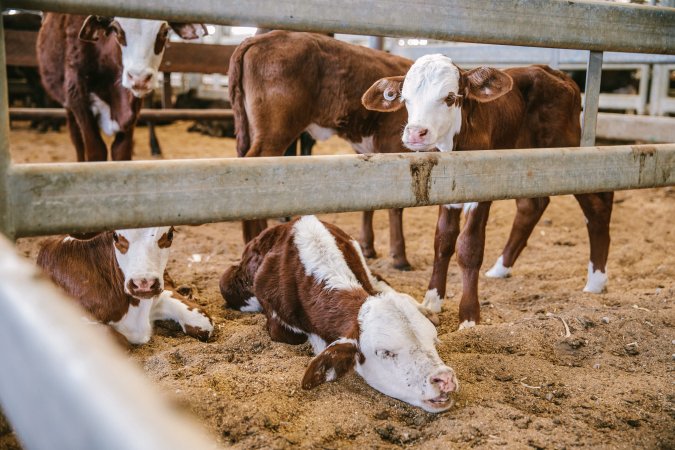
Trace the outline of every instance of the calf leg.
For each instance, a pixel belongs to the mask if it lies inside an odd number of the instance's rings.
[[[531,233],[543,214],[550,201],[548,197],[536,198],[516,199],[517,211],[508,240],[503,250],[502,254],[492,268],[485,273],[486,276],[492,278],[505,278],[510,276],[511,269],[519,255],[526,246]]]
[[[408,271],[412,269],[412,267],[407,259],[405,248],[405,241],[403,233],[403,209],[389,209],[390,246],[390,250],[393,261],[394,268],[404,271]]]
[[[377,256],[374,246],[374,240],[373,221],[374,211],[363,211],[362,222],[362,226],[361,237],[359,241],[362,251],[363,255],[367,258],[376,258]]]
[[[483,260],[485,241],[485,231],[491,202],[482,202],[473,207],[469,207],[466,216],[466,223],[463,230],[458,239],[458,263],[462,270],[463,292],[459,307],[459,330],[471,327],[480,322],[480,307],[478,301],[478,281],[480,268]]]
[[[119,132],[115,134],[114,140],[111,146],[111,156],[113,161],[127,161],[132,159],[133,147],[133,140],[134,128],[132,125],[127,131]]]
[[[582,209],[586,219],[590,245],[590,260],[588,268],[588,277],[584,292],[596,293],[600,293],[605,290],[608,279],[606,268],[610,242],[610,233],[609,229],[613,203],[613,192],[606,192],[594,194],[580,194],[575,196]]]
[[[179,295],[170,291],[165,290],[160,295],[151,312],[151,321],[162,320],[173,320],[178,322],[184,332],[188,335],[203,341],[207,341],[213,331],[213,324],[211,319],[206,313],[202,311],[193,303]]]
[[[446,285],[449,261],[454,251],[459,231],[461,208],[454,208],[449,206],[441,205],[439,208],[439,213],[434,241],[434,259],[431,279],[423,303],[427,308],[434,312],[440,312],[442,303],[446,293]]]
[[[75,117],[69,109],[66,109],[67,125],[71,141],[76,149],[77,161],[80,162],[85,162],[85,148],[84,143],[82,137],[82,132],[75,118]]]
[[[107,148],[101,136],[98,124],[91,110],[91,102],[89,98],[89,93],[84,89],[80,80],[76,78],[66,80],[66,106],[70,111],[81,132],[81,138],[84,148],[84,161],[105,161],[107,158]],[[78,153],[78,160],[80,160],[81,155],[76,143],[76,150]],[[73,132],[71,128],[71,139],[73,139]]]
[[[276,315],[267,315],[267,326],[271,339],[276,342],[281,342],[293,345],[297,345],[306,342],[307,336],[303,333],[298,333],[288,328],[280,321]]]
[[[247,243],[252,240],[263,231],[267,228],[267,219],[256,219],[254,220],[246,220],[242,221],[242,226],[243,232],[244,242]]]

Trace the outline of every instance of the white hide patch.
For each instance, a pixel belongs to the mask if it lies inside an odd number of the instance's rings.
[[[322,338],[315,334],[308,334],[308,339],[313,349],[315,355],[317,355],[323,351],[326,348],[327,344]]]
[[[511,268],[505,267],[503,264],[503,256],[500,256],[492,268],[485,272],[485,275],[490,278],[505,278],[510,277],[511,273]]]
[[[159,295],[159,298],[153,306],[151,314],[151,321],[171,319],[179,323],[183,331],[186,332],[186,326],[194,327],[212,333],[213,329],[213,325],[210,319],[197,308],[190,309],[187,305],[178,299],[172,296],[173,292],[166,290]]]
[[[254,296],[246,300],[246,306],[240,308],[240,311],[245,312],[251,312],[253,313],[262,311],[262,308],[257,297]]]
[[[117,322],[109,322],[110,325],[121,334],[126,337],[129,342],[133,344],[144,344],[149,341],[152,333],[151,311],[157,298],[150,299],[144,299],[140,301],[138,306],[129,305],[127,313]]]
[[[111,136],[120,131],[120,127],[118,123],[112,119],[110,106],[94,93],[90,93],[90,99],[91,103],[90,108],[93,114],[98,120],[99,127],[106,135]]]
[[[306,275],[311,276],[324,283],[328,289],[342,289],[346,290],[357,289],[362,287],[350,269],[337,245],[335,238],[321,222],[314,216],[304,216],[297,221],[293,227],[293,238]]]
[[[361,154],[367,154],[374,153],[374,139],[372,135],[368,137],[364,137],[360,143],[350,142],[350,144],[356,153]]]
[[[394,289],[386,283],[374,277],[367,264],[359,243],[352,239],[351,243],[359,257],[359,259],[366,272],[370,283],[376,291],[381,292],[394,292]]]
[[[470,321],[466,320],[460,324],[458,328],[459,331],[466,329],[472,328],[476,326],[476,325],[475,321]]]
[[[464,203],[454,203],[450,204],[445,204],[444,207],[449,210],[452,209],[463,209],[464,205]]]
[[[440,297],[436,288],[428,290],[425,295],[422,305],[433,313],[437,313],[441,312],[442,300]]]
[[[584,292],[593,293],[599,294],[605,291],[608,280],[607,272],[605,271],[604,273],[599,270],[593,270],[594,268],[592,262],[589,262],[588,269],[588,273],[587,284],[583,290]]]
[[[328,139],[337,133],[334,129],[322,127],[316,124],[312,123],[304,130],[308,133],[317,141],[324,141]]]

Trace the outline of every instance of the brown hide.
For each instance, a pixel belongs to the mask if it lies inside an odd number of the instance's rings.
[[[247,245],[242,256],[241,263],[228,269],[221,279],[221,291],[229,307],[239,309],[252,294],[257,297],[268,319],[268,329],[273,339],[291,343],[305,342],[306,337],[290,331],[276,317],[280,318],[284,323],[308,333],[316,334],[329,343],[343,337],[358,339],[359,329],[357,317],[360,308],[367,296],[377,293],[368,279],[367,273],[348,235],[333,225],[322,222],[334,237],[348,265],[363,288],[352,290],[327,290],[324,283],[306,275],[293,240],[293,227],[298,220],[268,228]]]
[[[580,138],[580,124],[578,119],[581,109],[579,89],[573,81],[563,73],[544,66],[530,66],[503,70],[514,80],[514,87],[510,92],[491,102],[483,103],[465,98],[462,107],[462,127],[455,144],[455,150],[506,149],[511,148],[536,148],[578,146]],[[460,82],[460,92],[466,88],[461,77]]]
[[[339,136],[357,144],[363,137],[374,136],[375,151],[385,153],[406,151],[400,141],[400,133],[407,117],[405,110],[395,114],[383,114],[366,110],[361,104],[360,99],[364,91],[378,78],[407,71],[412,61],[380,51],[345,43],[320,34],[274,31],[269,33],[249,38],[240,45],[232,56],[230,64],[230,98],[237,126],[238,152],[241,156],[279,156],[298,135],[311,123],[336,130]]]
[[[62,237],[49,239],[42,243],[36,262],[54,282],[68,294],[79,301],[82,306],[96,319],[104,323],[119,321],[126,313],[130,304],[135,306],[139,304],[139,300],[124,293],[124,276],[119,267],[114,253],[112,232],[106,232],[88,240],[72,240],[64,241]]]

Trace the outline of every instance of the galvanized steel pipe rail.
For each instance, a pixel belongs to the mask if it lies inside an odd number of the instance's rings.
[[[586,50],[670,54],[675,54],[675,8],[617,4],[586,1],[535,0],[382,0],[368,2],[357,0],[150,0],[139,2],[120,2],[116,0],[9,0],[2,3],[8,7],[87,14],[167,19],[177,21],[197,21],[227,25],[254,25],[267,28],[279,28],[308,31],[347,33],[382,36],[424,37],[443,40],[560,48],[573,48]]]
[[[675,144],[630,146],[457,152],[449,153],[315,156],[310,158],[265,158],[141,161],[106,163],[21,164],[12,166],[9,177],[11,186],[10,210],[14,212],[14,227],[17,237],[66,232],[161,225],[195,224],[209,222],[302,214],[351,211],[592,192],[675,185]]]

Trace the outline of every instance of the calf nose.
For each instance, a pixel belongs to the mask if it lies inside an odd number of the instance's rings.
[[[427,136],[429,131],[428,129],[420,126],[407,126],[408,138],[409,143],[423,143],[425,136]]]
[[[131,290],[135,292],[150,292],[158,290],[160,287],[160,280],[155,277],[151,277],[147,278],[135,278],[131,279]]]
[[[151,84],[153,77],[153,73],[148,69],[143,70],[129,70],[127,73],[127,77],[133,88],[139,90],[144,90],[149,88]]]
[[[448,393],[453,392],[458,390],[458,384],[456,378],[452,369],[445,368],[431,375],[429,379],[430,383],[435,386],[443,393]]]

